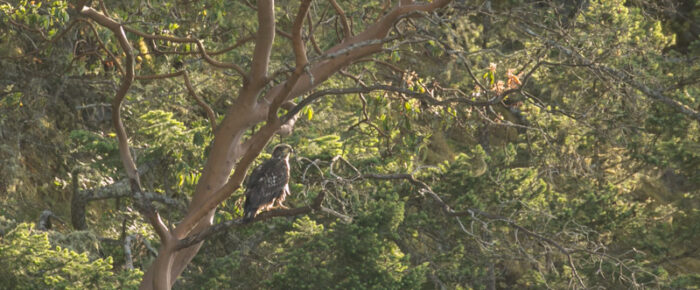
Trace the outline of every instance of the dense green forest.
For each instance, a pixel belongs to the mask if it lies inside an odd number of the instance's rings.
[[[296,1],[244,0],[46,1],[0,0],[0,289],[637,289],[699,289],[700,275],[700,0],[302,0]],[[250,223],[242,220],[250,172],[269,158],[277,144],[291,144],[289,194],[283,205],[260,212]]]

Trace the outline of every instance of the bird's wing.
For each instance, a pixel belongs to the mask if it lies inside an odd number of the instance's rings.
[[[259,179],[264,190],[265,191],[276,191],[280,190],[288,183],[289,177],[288,169],[287,169],[285,161],[282,159],[271,159],[263,165],[262,172],[260,173],[261,177]]]
[[[248,177],[245,183],[246,188],[250,188],[253,187],[256,182],[260,177],[266,162],[270,160],[267,160],[254,169]]]
[[[281,159],[271,159],[264,162],[252,172],[246,186],[247,188],[246,193],[247,203],[253,206],[257,207],[271,203],[278,196],[288,183],[289,177],[289,172],[285,160]]]

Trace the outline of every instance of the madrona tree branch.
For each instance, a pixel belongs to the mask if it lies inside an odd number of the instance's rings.
[[[361,33],[328,50],[325,54],[333,54],[343,50],[342,55],[316,63],[297,78],[290,78],[285,83],[272,88],[267,93],[256,106],[259,112],[265,112],[256,116],[244,115],[239,115],[234,118],[230,111],[220,126],[235,128],[225,124],[237,122],[245,122],[246,116],[266,118],[270,116],[269,105],[278,100],[284,102],[299,95],[316,86],[346,65],[353,61],[375,53],[381,51],[381,43],[357,46],[373,39],[383,39],[391,28],[394,22],[409,13],[416,11],[431,11],[446,5],[451,1],[441,0],[426,4],[414,4],[398,7]],[[262,84],[257,79],[264,78],[266,83],[267,68],[270,46],[274,36],[274,14],[272,5],[266,1],[258,1],[258,10],[259,26],[251,71],[250,84],[244,86],[239,97],[240,107],[231,110],[245,110],[240,108],[245,107],[249,100],[254,99]],[[178,228],[178,235],[185,234],[198,224],[197,222],[237,189],[244,178],[248,166],[260,151],[256,146],[264,146],[269,139],[246,148],[255,150],[255,155],[244,154],[236,165],[233,175],[228,176],[228,181],[222,186],[204,196],[195,195],[192,205],[197,207],[195,211],[187,215]],[[228,132],[223,136],[216,136],[214,145],[211,152],[228,156],[234,157],[230,148],[240,148],[231,142],[232,136],[240,136],[238,132]],[[271,137],[281,127],[277,120],[269,120],[257,134],[262,139]],[[215,165],[217,160],[207,160],[214,163],[208,164],[205,168],[205,176],[209,167]],[[232,162],[234,158],[227,158],[228,162]],[[316,80],[312,84],[311,75]],[[285,121],[290,120],[292,116],[288,116]],[[287,96],[283,99],[277,97]],[[228,152],[215,152],[219,150]],[[220,146],[217,142],[223,142]]]
[[[251,85],[254,87],[259,87],[264,86],[267,81],[267,76],[269,60],[275,35],[276,25],[275,25],[274,2],[271,0],[261,0],[257,2],[258,8],[258,31],[257,31],[250,72]]]
[[[286,209],[277,209],[261,213],[257,215],[248,223],[243,223],[241,219],[236,219],[223,222],[212,226],[200,233],[193,234],[179,241],[177,248],[181,249],[189,247],[195,244],[199,243],[220,232],[228,230],[234,227],[239,227],[246,226],[255,222],[266,220],[274,217],[293,216],[307,214],[317,210],[323,211],[322,203],[325,197],[325,192],[320,192],[311,205],[296,208]]]
[[[292,44],[295,57],[295,70],[285,83],[283,89],[276,94],[278,95],[273,95],[272,100],[268,108],[267,121],[269,123],[277,120],[277,111],[281,105],[288,97],[291,92],[291,90],[297,83],[304,72],[308,63],[308,60],[304,43],[301,38],[304,18],[305,19],[309,9],[311,1],[309,0],[303,0],[300,5],[297,15],[293,24],[292,39]],[[313,76],[309,74],[309,79],[313,81]]]
[[[120,45],[126,57],[126,61],[125,74],[122,78],[122,82],[112,101],[112,122],[116,132],[120,157],[129,179],[132,194],[136,197],[141,197],[142,188],[138,171],[130,151],[126,131],[122,122],[120,112],[122,102],[131,85],[134,80],[134,56],[132,48],[127,38],[123,27],[121,24],[89,7],[83,7],[81,13],[111,30],[117,38]],[[164,242],[170,238],[168,229],[158,213],[144,198],[137,202],[140,209],[149,221],[158,235]]]
[[[206,163],[187,212],[182,221],[172,232],[165,226],[157,212],[150,206],[143,213],[154,227],[162,242],[158,257],[144,277],[142,288],[166,289],[172,286],[175,278],[180,274],[201,246],[201,242],[196,242],[189,247],[179,248],[177,241],[195,232],[200,233],[212,226],[211,218],[217,206],[239,188],[246,174],[247,169],[274,135],[286,124],[285,130],[290,130],[295,116],[288,116],[283,122],[277,118],[277,109],[282,105],[314,88],[354,61],[383,51],[383,44],[396,21],[418,12],[429,12],[447,5],[451,0],[437,0],[427,3],[407,2],[389,11],[362,32],[348,38],[324,52],[325,56],[309,66],[301,31],[309,10],[310,0],[302,1],[295,19],[291,36],[296,66],[293,74],[283,83],[263,91],[269,83],[268,72],[272,47],[277,29],[275,23],[275,9],[273,0],[259,0],[257,4],[258,26],[249,74],[244,75],[243,86],[240,90],[234,106],[229,107],[227,114],[214,132],[214,140]],[[197,44],[205,60],[213,66],[220,65],[207,57],[204,48],[198,40],[161,35],[149,35],[128,27],[124,27],[109,17],[86,7],[82,13],[113,31],[126,55],[126,71],[114,103],[116,114],[114,127],[118,130],[119,147],[128,175],[133,182],[132,193],[136,196],[142,196],[138,176],[135,172],[126,137],[118,112],[119,106],[134,78],[133,67],[134,56],[125,34],[125,30],[147,39]],[[243,139],[248,128],[265,121],[264,126],[246,141]],[[232,64],[227,65],[243,75],[243,70]]]

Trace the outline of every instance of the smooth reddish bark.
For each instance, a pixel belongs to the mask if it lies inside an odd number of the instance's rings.
[[[129,152],[128,141],[119,113],[120,103],[134,79],[133,66],[133,53],[124,31],[134,33],[144,38],[196,44],[201,57],[212,66],[234,69],[242,75],[244,82],[234,105],[230,107],[220,124],[215,124],[210,115],[215,136],[208,158],[185,217],[173,230],[167,228],[156,211],[146,206],[142,212],[161,238],[161,245],[157,258],[147,271],[141,285],[141,289],[170,289],[176,280],[199,250],[203,242],[182,249],[182,242],[207,232],[213,225],[213,217],[217,206],[239,188],[244,179],[248,168],[272,137],[281,131],[290,131],[296,118],[285,119],[285,124],[277,117],[277,109],[293,99],[308,92],[351,63],[381,51],[386,37],[397,21],[415,12],[429,12],[447,5],[452,0],[437,0],[427,3],[415,3],[411,1],[403,1],[360,33],[353,36],[342,8],[334,1],[330,2],[343,21],[344,40],[338,44],[324,52],[321,60],[310,64],[306,54],[306,48],[302,38],[302,31],[311,1],[302,0],[293,25],[293,31],[287,36],[291,38],[295,67],[294,71],[286,81],[268,90],[266,94],[260,97],[263,90],[269,82],[268,69],[272,48],[276,33],[274,7],[274,0],[259,0],[257,9],[259,28],[253,39],[255,45],[251,66],[248,73],[235,64],[221,63],[212,59],[199,39],[150,35],[122,25],[108,16],[88,7],[83,8],[81,13],[101,25],[113,31],[126,55],[126,70],[114,102],[114,125],[117,130],[120,152],[128,176],[133,185],[132,190],[137,197],[141,190],[136,166]],[[186,73],[178,73],[170,77],[184,75],[186,87],[202,107],[207,107],[194,93]],[[266,124],[247,140],[243,140],[243,134],[253,126],[262,122]],[[307,212],[313,208],[290,209],[294,212]]]

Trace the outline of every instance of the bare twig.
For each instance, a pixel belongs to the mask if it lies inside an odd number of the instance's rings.
[[[343,37],[344,40],[350,38],[352,35],[352,33],[350,25],[348,24],[348,20],[345,14],[345,13],[338,3],[334,0],[329,0],[339,17],[343,27],[344,39]]]
[[[577,271],[576,266],[571,256],[572,252],[553,240],[547,237],[529,230],[519,225],[510,219],[505,217],[485,212],[475,208],[471,208],[461,212],[456,212],[435,193],[428,185],[421,181],[416,179],[413,175],[407,174],[390,174],[386,175],[378,174],[364,174],[360,177],[363,179],[377,179],[392,180],[401,179],[406,180],[415,185],[421,188],[421,192],[428,195],[442,206],[443,212],[448,216],[469,216],[473,218],[480,216],[493,220],[501,221],[506,223],[510,226],[519,230],[530,236],[547,243],[555,247],[566,256],[570,266],[572,269],[572,274],[582,288],[586,288],[585,284]]]
[[[404,88],[397,87],[386,85],[373,85],[373,86],[339,89],[329,89],[316,92],[308,96],[300,102],[281,119],[284,121],[294,116],[306,106],[323,97],[329,95],[340,95],[360,93],[368,93],[374,91],[387,91],[394,92],[421,100],[429,104],[438,106],[453,103],[461,103],[473,106],[488,106],[496,104],[502,101],[505,96],[518,91],[518,89],[510,89],[486,101],[474,101],[462,96],[457,96],[449,98],[439,99],[428,93],[421,93]]]
[[[696,111],[684,104],[664,95],[660,92],[651,88],[636,80],[632,75],[604,65],[597,63],[586,58],[572,49],[566,47],[553,40],[545,38],[533,31],[525,27],[524,31],[529,34],[535,37],[540,38],[547,43],[555,47],[568,56],[573,58],[589,69],[609,76],[616,80],[627,84],[644,93],[646,96],[663,103],[667,105],[676,111],[700,122],[700,112]]]
[[[144,245],[152,255],[157,256],[157,251],[152,246],[148,240],[139,234],[132,234],[127,236],[124,240],[123,245],[125,256],[125,268],[128,270],[134,270],[133,262],[132,245],[133,241],[137,239],[141,240]]]
[[[191,83],[186,71],[183,76],[187,89],[189,93],[206,113],[211,125],[212,131],[216,130],[216,118],[213,110],[201,97],[197,95]]]

